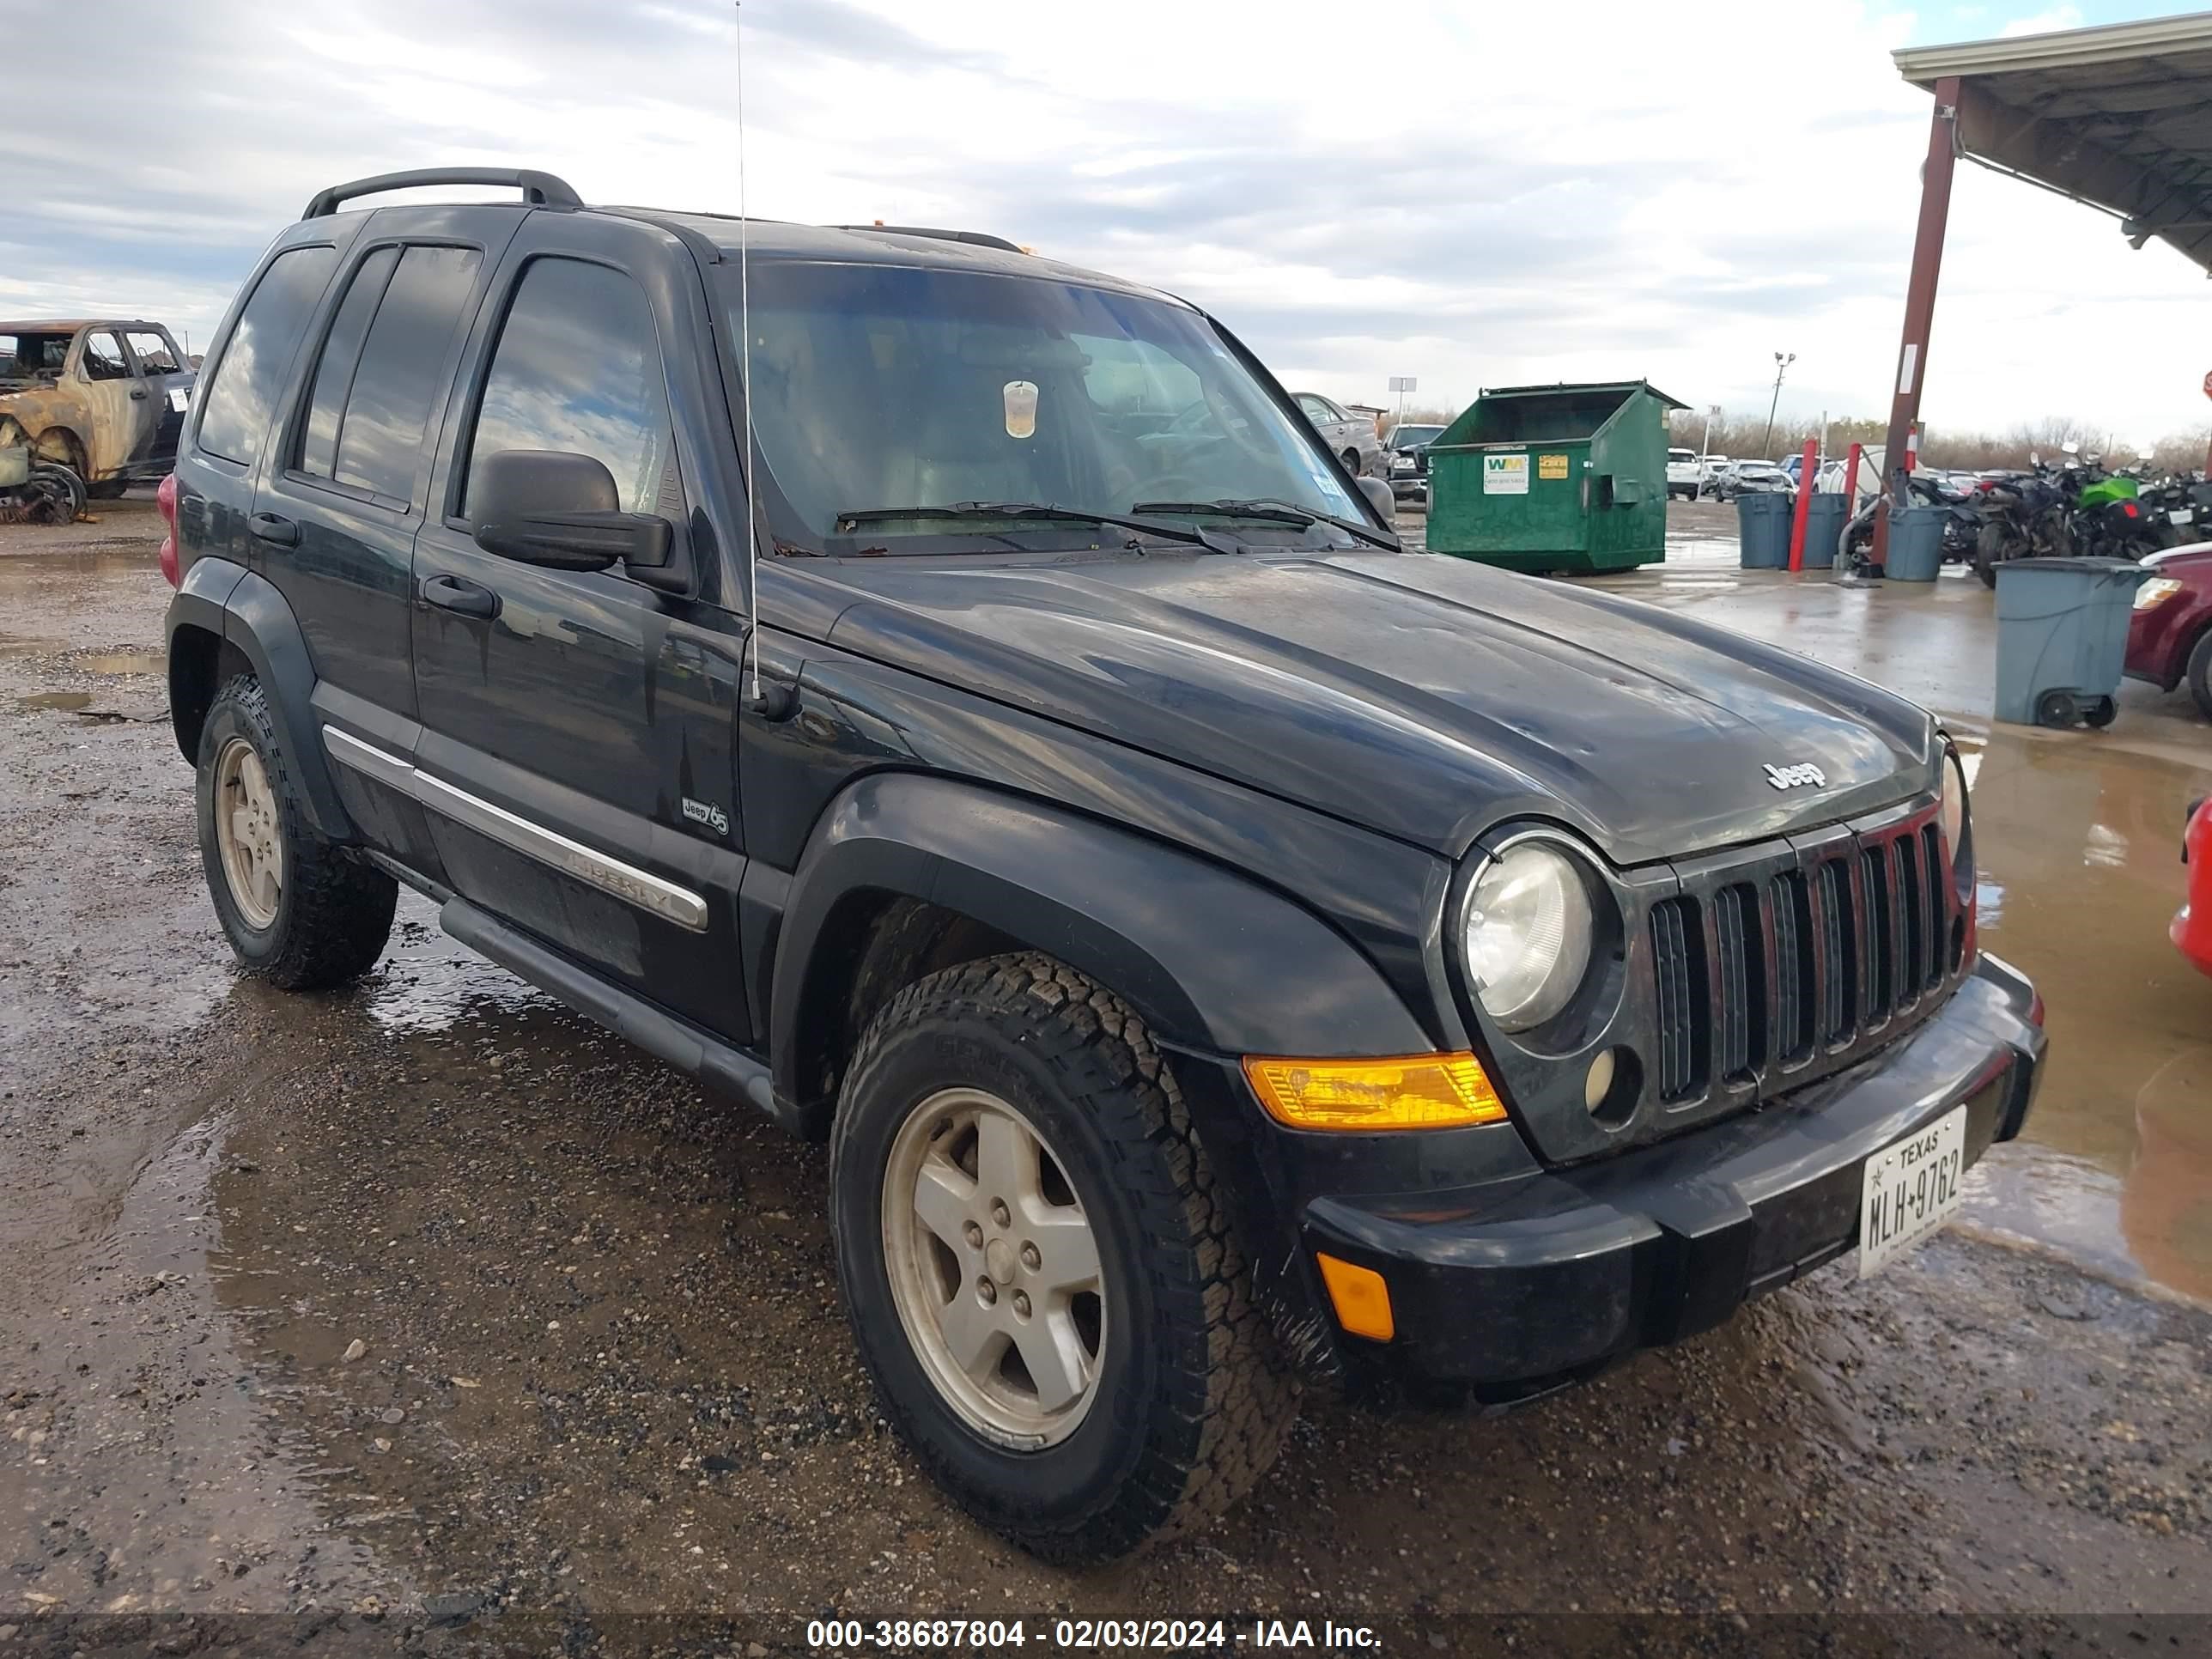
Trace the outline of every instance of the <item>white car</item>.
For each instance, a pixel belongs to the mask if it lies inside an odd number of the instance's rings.
[[[1705,480],[1705,465],[1693,448],[1668,448],[1666,466],[1667,493],[1669,498],[1695,499]]]

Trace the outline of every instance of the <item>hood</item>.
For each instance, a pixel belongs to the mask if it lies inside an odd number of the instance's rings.
[[[1683,617],[1575,586],[1432,555],[1376,552],[1303,557],[1162,556],[1019,563],[881,559],[835,577],[849,594],[829,642],[1456,857],[1487,826],[1515,817],[1551,818],[1578,829],[1618,864],[1632,864],[1771,836],[1864,812],[1933,785],[1934,722],[1915,705],[1846,674]],[[1778,789],[1767,770],[1810,765],[1826,781]]]

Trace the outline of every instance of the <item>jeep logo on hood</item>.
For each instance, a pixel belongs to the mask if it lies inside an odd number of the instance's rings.
[[[1807,763],[1784,766],[1766,763],[1764,768],[1769,784],[1778,792],[1801,787],[1824,787],[1828,780],[1818,766]]]

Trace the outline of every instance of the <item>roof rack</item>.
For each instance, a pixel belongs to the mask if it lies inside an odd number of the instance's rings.
[[[419,186],[470,185],[502,185],[521,189],[529,205],[576,210],[584,204],[572,186],[557,176],[538,170],[485,167],[444,167],[403,171],[356,179],[321,190],[310,200],[301,219],[334,216],[344,201],[393,190]]]
[[[1018,253],[1024,251],[1018,246],[1003,238],[981,232],[929,228],[872,223],[836,225],[829,228],[848,231],[872,232],[945,240]]]

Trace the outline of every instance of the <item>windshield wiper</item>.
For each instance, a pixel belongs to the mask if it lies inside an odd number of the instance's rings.
[[[908,520],[925,520],[990,518],[1042,520],[1111,526],[1198,546],[1216,553],[1235,555],[1245,550],[1237,542],[1197,526],[1185,526],[1044,503],[975,501],[935,506],[880,507],[841,512],[834,515],[841,526]]]
[[[1395,537],[1388,537],[1362,524],[1277,499],[1224,499],[1208,501],[1152,501],[1134,504],[1132,512],[1200,514],[1209,514],[1307,527],[1317,523],[1328,524],[1376,545],[1395,550],[1400,544]]]

